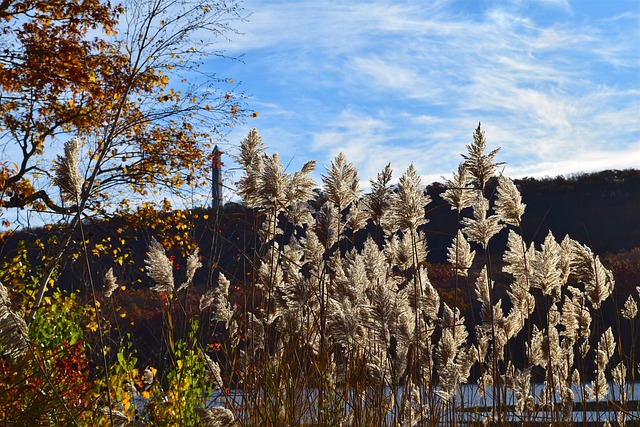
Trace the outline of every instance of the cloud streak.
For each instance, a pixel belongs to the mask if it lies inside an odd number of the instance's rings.
[[[563,174],[610,168],[640,167],[640,72],[638,10],[620,3],[610,12],[589,9],[586,2],[551,0],[535,3],[518,1],[481,8],[468,2],[438,1],[426,8],[421,1],[395,2],[298,2],[293,0],[272,2],[247,1],[246,6],[254,14],[241,30],[247,35],[230,46],[231,52],[246,52],[246,63],[234,68],[260,111],[259,118],[231,134],[239,141],[251,126],[257,127],[273,150],[296,155],[292,165],[314,157],[322,166],[341,150],[360,170],[360,177],[368,181],[390,160],[398,175],[413,161],[425,177],[447,176],[457,165],[477,123],[481,120],[491,147],[502,146],[501,159],[508,162],[507,172],[513,176]]]

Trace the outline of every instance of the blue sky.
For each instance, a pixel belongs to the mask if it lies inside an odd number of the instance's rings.
[[[293,171],[310,158],[319,162],[316,178],[341,150],[357,167],[364,187],[390,161],[397,179],[413,161],[426,184],[450,175],[457,166],[478,122],[482,122],[490,149],[502,147],[497,159],[507,162],[505,173],[510,177],[567,175],[578,172],[607,169],[640,168],[640,0],[517,0],[351,1],[245,0],[242,6],[253,15],[236,26],[240,32],[225,48],[228,55],[243,54],[243,62],[224,62],[217,72],[233,78],[250,97],[248,106],[260,115],[232,131],[225,149],[232,152],[252,127],[256,127],[271,151],[277,151]]]

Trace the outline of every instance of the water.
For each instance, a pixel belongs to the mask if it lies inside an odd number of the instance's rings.
[[[482,421],[491,414],[493,402],[492,389],[488,386],[485,396],[481,394],[476,384],[466,384],[461,386],[460,391],[456,397],[456,421],[463,424]],[[598,411],[595,410],[595,400],[583,400],[583,386],[573,386],[574,400],[573,421],[577,423],[588,422],[616,421],[616,408],[608,401],[618,401],[620,396],[620,388],[611,383],[605,400],[598,403]],[[507,406],[507,421],[514,422],[522,421],[531,422],[549,422],[557,419],[556,414],[541,409],[531,414],[524,414],[522,418],[516,414],[513,408],[516,402],[516,397],[514,391],[508,390],[504,393],[506,400],[500,404]],[[213,395],[208,403],[212,406],[223,406],[232,409],[246,408],[245,395],[239,390],[232,390],[227,393],[218,392]],[[640,406],[637,401],[640,397],[640,381],[626,386],[628,404],[627,422],[640,422]],[[306,390],[303,402],[315,412],[318,407],[313,407],[316,401],[317,392],[313,390]],[[537,407],[541,407],[540,397],[544,384],[535,384],[532,391]],[[436,397],[436,407],[442,408],[443,412],[450,415],[451,412],[441,399]],[[316,413],[308,413],[307,422],[317,417]],[[396,392],[399,400],[402,396],[403,388],[398,388]],[[392,422],[393,414],[389,413],[387,417],[388,424]],[[384,395],[389,396],[392,392],[387,388]]]

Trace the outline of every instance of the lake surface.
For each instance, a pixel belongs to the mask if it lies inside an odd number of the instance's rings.
[[[598,402],[594,400],[583,400],[583,386],[573,386],[574,402],[573,421],[577,423],[601,423],[605,421],[615,422],[619,406],[613,402],[619,401],[620,390],[615,384],[609,384],[609,392],[606,400]],[[487,388],[486,395],[481,395],[476,384],[466,384],[461,387],[460,392],[456,398],[456,417],[457,423],[467,424],[476,423],[487,417],[492,411],[493,400],[491,388]],[[535,413],[518,416],[513,410],[516,400],[514,392],[507,390],[505,394],[507,400],[503,404],[508,407],[507,420],[511,422],[522,422],[533,423],[550,422],[556,419],[551,412],[541,410]],[[213,406],[222,406],[239,411],[249,403],[245,401],[246,394],[239,390],[232,390],[226,394],[219,392],[214,394],[208,403]],[[640,423],[640,406],[638,400],[640,396],[640,381],[626,386],[627,398],[627,423]],[[535,404],[539,405],[541,392],[544,388],[544,384],[535,384],[532,390],[535,400]],[[317,392],[309,390],[304,402],[313,402]],[[396,392],[400,397],[403,391],[400,387]],[[389,413],[388,418],[391,423],[393,414]],[[309,413],[309,421],[313,418]],[[391,392],[387,389],[386,394]]]

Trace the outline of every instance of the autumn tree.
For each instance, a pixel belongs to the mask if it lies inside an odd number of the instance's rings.
[[[114,212],[135,210],[139,203],[161,189],[177,192],[204,184],[207,177],[211,143],[245,115],[243,97],[230,77],[210,72],[215,59],[224,58],[224,53],[215,47],[218,40],[234,34],[233,22],[243,18],[241,9],[235,1],[197,0],[126,0],[124,4],[115,6],[99,0],[3,0],[0,4],[0,35],[4,49],[0,53],[0,145],[3,155],[0,165],[0,216],[12,207],[48,213],[47,222],[64,221],[66,231],[55,247],[54,255],[47,260],[35,304],[39,304],[51,275],[61,259],[70,253],[72,237],[86,218],[100,218]],[[10,226],[5,214],[2,225]]]

